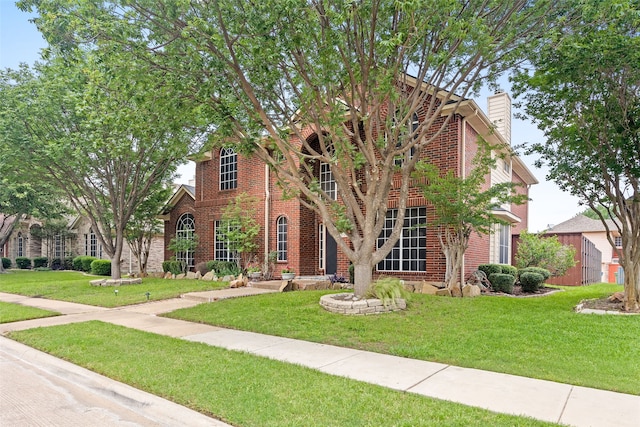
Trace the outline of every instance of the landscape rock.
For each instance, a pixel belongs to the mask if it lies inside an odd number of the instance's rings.
[[[420,292],[423,294],[435,295],[439,289],[439,288],[431,284],[427,283],[423,283],[421,287]]]
[[[293,283],[292,281],[284,280],[279,288],[279,292],[289,292],[293,290]]]
[[[456,297],[461,297],[463,296],[462,291],[459,284],[458,284],[454,286],[453,287],[451,290],[451,296]]]
[[[202,277],[202,275],[200,271],[196,271],[195,274],[195,279],[201,279]]]
[[[214,277],[214,273],[212,271],[208,271],[203,277],[202,275],[202,280],[209,281],[213,281]]]
[[[196,279],[196,274],[193,272],[189,271],[188,273],[187,271],[185,278],[190,279]]]
[[[440,296],[452,296],[450,289],[444,288],[442,289],[438,289],[435,294],[435,295]]]
[[[173,274],[170,272],[166,272],[163,277],[165,279],[173,279]]]
[[[615,293],[608,297],[607,299],[609,302],[620,303],[624,302],[624,292],[615,292]]]
[[[475,285],[465,285],[462,290],[462,293],[463,297],[473,297],[480,296],[481,294],[481,290],[479,286]]]
[[[181,273],[177,275],[176,274],[175,279],[180,280],[185,278],[187,274]]]
[[[231,275],[227,275],[223,277],[222,281],[229,282],[233,281],[234,279],[235,281],[235,277]]]

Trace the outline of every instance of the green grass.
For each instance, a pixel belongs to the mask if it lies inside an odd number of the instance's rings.
[[[12,333],[10,337],[115,379],[216,417],[237,426],[508,426],[533,426],[554,425],[521,417],[498,414],[480,409],[397,391],[344,378],[327,375],[308,368],[232,351],[98,322],[87,322],[78,324],[35,329]]]
[[[491,296],[460,299],[413,294],[407,311],[374,316],[346,316],[329,313],[319,306],[319,298],[324,292],[313,291],[272,294],[212,303],[176,311],[166,316],[219,326],[342,346],[413,358],[561,382],[640,395],[640,316],[599,316],[573,313],[572,309],[581,299],[601,297],[622,288],[614,285],[599,284],[585,287],[563,288],[564,292],[537,298],[518,298]]]
[[[37,308],[19,305],[10,303],[0,302],[0,323],[6,323],[54,316],[60,315],[58,313]]]
[[[12,270],[9,274],[0,275],[0,292],[12,293],[28,296],[46,298],[105,307],[114,307],[139,303],[147,301],[146,292],[150,292],[150,300],[159,300],[179,297],[182,293],[218,289],[226,287],[228,283],[196,280],[168,280],[157,278],[144,278],[142,284],[134,285],[125,285],[117,287],[103,287],[91,286],[89,282],[99,277],[71,271],[51,271],[45,272]],[[117,288],[118,296],[114,293]]]

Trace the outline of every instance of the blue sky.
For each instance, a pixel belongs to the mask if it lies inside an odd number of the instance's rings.
[[[28,22],[32,15],[20,11],[12,0],[0,0],[0,68],[17,68],[21,62],[32,64],[39,59],[40,50],[45,47],[46,43],[33,23]],[[584,207],[578,206],[578,199],[560,190],[558,186],[551,182],[545,180],[546,171],[534,168],[535,157],[527,156],[522,158],[540,182],[532,187],[530,191],[531,200],[529,206],[529,230],[534,232],[541,231],[551,224],[558,224],[573,217],[577,213],[583,211]],[[542,133],[531,123],[520,120],[514,118],[512,122],[512,142],[514,146],[527,142],[537,142],[543,139]],[[189,165],[181,167],[178,171],[181,175],[179,182],[186,183],[195,173],[194,165],[191,161]],[[490,94],[488,90],[483,92],[476,102],[485,112],[487,107],[486,96]],[[508,82],[504,82],[503,89],[508,90]]]

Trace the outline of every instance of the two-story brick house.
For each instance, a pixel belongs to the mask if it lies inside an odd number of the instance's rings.
[[[165,217],[165,248],[173,237],[193,231],[199,236],[199,245],[194,254],[176,254],[192,265],[207,260],[232,260],[234,255],[227,251],[227,243],[216,240],[216,230],[219,225],[223,210],[239,193],[246,192],[259,200],[253,212],[255,219],[261,224],[259,258],[264,259],[270,251],[278,251],[278,267],[291,266],[299,276],[312,276],[335,273],[348,277],[349,260],[340,251],[334,239],[326,231],[321,218],[295,199],[285,199],[273,173],[265,164],[256,158],[242,156],[230,148],[213,149],[196,162],[195,185],[194,189],[182,188],[173,196]],[[468,174],[478,147],[477,140],[480,135],[491,143],[503,145],[506,151],[510,146],[511,100],[505,92],[488,97],[489,117],[484,113],[473,100],[463,100],[446,130],[424,149],[441,170],[453,169],[459,176]],[[444,259],[435,230],[428,226],[433,214],[417,186],[409,190],[404,234],[385,260],[378,264],[374,274],[386,274],[414,280],[441,281],[444,277]],[[527,229],[528,205],[497,207],[495,213],[510,222],[510,226],[495,226],[494,232],[488,236],[472,236],[464,264],[465,276],[483,262],[510,263],[511,233]],[[498,182],[512,181],[522,184],[518,190],[527,196],[530,185],[538,182],[520,158],[514,156],[498,160],[486,182],[487,187]],[[320,166],[317,171],[319,181],[325,191],[336,191],[330,172]],[[392,188],[388,217],[392,219],[397,205]],[[165,249],[165,260],[176,255]],[[317,136],[310,130],[307,134],[310,142]]]

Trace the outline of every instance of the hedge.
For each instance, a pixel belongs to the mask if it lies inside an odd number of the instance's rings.
[[[551,272],[548,270],[544,268],[538,267],[527,267],[519,270],[518,274],[519,274],[520,277],[523,273],[527,272],[536,273],[542,275],[544,281],[548,280],[551,276]]]
[[[46,257],[41,257],[43,256],[39,257],[35,257],[33,260],[33,264],[34,268],[38,268],[47,267],[48,263],[48,258]]]
[[[509,274],[497,273],[492,273],[488,278],[492,285],[493,290],[497,292],[504,292],[509,294],[513,293],[513,288],[515,281],[515,277]]]
[[[493,274],[498,274],[502,273],[502,266],[499,264],[482,264],[478,266],[478,270],[483,271],[486,275],[488,277]]]
[[[536,292],[544,282],[544,275],[534,272],[522,272],[520,275],[520,283],[524,292]]]
[[[514,266],[503,264],[501,266],[502,271],[500,271],[504,274],[508,274],[511,275],[515,278],[517,277],[518,269]]]
[[[10,259],[8,258],[2,257],[2,264],[5,269],[11,268],[12,263]]]
[[[97,259],[96,257],[88,256],[84,256],[81,261],[82,267],[82,271],[88,272],[92,272],[91,263]]]
[[[23,269],[29,269],[31,266],[31,259],[26,257],[16,257],[15,261],[18,268]]]
[[[95,275],[107,276],[111,276],[111,260],[95,259],[91,263],[91,273]]]

